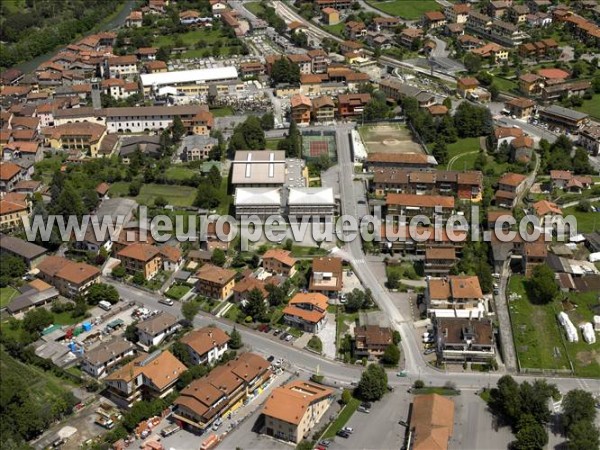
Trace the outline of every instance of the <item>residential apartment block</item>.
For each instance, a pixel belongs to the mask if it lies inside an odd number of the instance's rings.
[[[217,362],[228,349],[229,336],[219,328],[210,326],[191,331],[181,338],[180,342],[186,346],[192,360],[194,364],[207,364],[211,365]]]
[[[425,295],[428,309],[428,315],[438,317],[456,317],[479,318],[483,313],[483,294],[477,276],[451,276],[444,278],[429,278],[427,281],[427,286]]]
[[[116,256],[121,262],[126,271],[130,273],[142,273],[144,279],[149,280],[153,278],[161,269],[162,261],[159,248],[153,245],[144,243],[133,243],[125,247],[119,251]]]
[[[136,329],[139,344],[149,348],[150,347],[159,345],[170,336],[178,331],[181,327],[178,318],[167,312],[160,312],[152,317],[137,324]]]
[[[357,359],[364,357],[371,359],[376,359],[382,357],[387,347],[394,344],[393,339],[393,334],[390,328],[371,325],[364,325],[362,326],[356,326],[354,330],[354,354]]]
[[[462,364],[466,362],[488,364],[495,356],[495,351],[494,334],[492,322],[486,319],[452,318],[444,318],[436,318],[434,323],[436,335],[438,338],[438,357],[440,361],[447,363],[455,363]]]
[[[204,264],[197,273],[196,276],[198,280],[197,285],[197,289],[200,295],[219,300],[225,300],[233,294],[233,289],[235,282],[236,272],[230,269],[226,269],[210,264]]]
[[[309,285],[309,291],[323,293],[328,296],[333,296],[340,292],[343,284],[343,272],[342,261],[340,258],[332,257],[319,257],[313,259],[312,266],[312,272]]]
[[[111,368],[118,364],[122,359],[135,355],[135,345],[123,338],[114,338],[111,340],[101,344],[85,353],[81,365],[81,369],[92,377],[101,378],[107,375]]]
[[[39,271],[38,276],[44,281],[56,287],[61,294],[68,297],[74,297],[85,294],[91,285],[98,282],[101,274],[97,268],[88,264],[75,262],[59,256],[48,256],[38,264],[37,268]]]
[[[318,293],[297,293],[289,302],[283,311],[283,319],[285,323],[310,333],[318,333],[323,327],[326,321],[327,317],[326,313],[328,304],[328,299],[325,295]]]

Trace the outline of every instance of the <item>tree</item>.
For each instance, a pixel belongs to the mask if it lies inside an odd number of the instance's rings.
[[[86,300],[89,305],[97,305],[101,301],[107,301],[112,304],[116,304],[119,300],[119,296],[118,292],[115,287],[107,284],[101,283],[94,283],[88,290],[86,296]]]
[[[289,152],[285,155],[295,158],[302,158],[301,149],[302,144],[301,141],[301,134],[297,126],[296,122],[292,119],[288,130]]]
[[[592,393],[580,389],[576,389],[568,392],[564,397],[562,401],[562,413],[561,422],[567,434],[573,426],[579,422],[584,421],[593,422],[596,416],[595,401]]]
[[[260,120],[263,130],[272,130],[274,127],[274,116],[272,112],[267,112],[261,116]]]
[[[495,102],[498,98],[500,91],[498,87],[495,83],[492,83],[489,87],[489,91],[491,96],[491,100]]]
[[[451,97],[447,96],[443,101],[443,105],[447,107],[449,111],[452,109],[452,101]]]
[[[393,330],[393,342],[396,346],[397,345],[401,342],[401,336],[399,331],[397,330]]]
[[[137,322],[134,322],[129,325],[126,328],[124,333],[124,337],[130,342],[134,343],[138,342],[139,338],[139,337],[137,333]]]
[[[170,55],[171,51],[171,47],[164,46],[159,48],[156,55],[156,59],[161,61],[168,62]]]
[[[400,285],[400,274],[396,271],[390,271],[387,276],[387,285],[388,289],[398,289]]]
[[[195,301],[188,301],[183,303],[181,310],[183,316],[187,322],[191,324],[196,316],[200,310],[199,304]]]
[[[364,111],[364,119],[368,121],[372,121],[384,119],[388,117],[390,109],[385,100],[385,99],[372,98],[366,105]]]
[[[469,73],[473,74],[479,72],[481,68],[482,62],[481,57],[478,56],[471,53],[467,53],[463,60],[465,67]]]
[[[352,394],[350,390],[348,389],[344,389],[341,396],[341,403],[345,405],[349,403],[352,398]]]
[[[26,313],[23,319],[22,328],[31,333],[35,333],[40,332],[47,327],[53,323],[54,318],[51,312],[43,308],[36,308],[38,309],[31,310]]]
[[[80,219],[85,212],[81,197],[71,182],[65,181],[61,191],[52,207],[53,213],[59,215],[61,215],[66,218],[70,216],[74,216]]]
[[[496,388],[491,389],[490,394],[490,407],[498,414],[504,417],[511,423],[516,423],[521,413],[521,401],[518,383],[509,375],[505,375],[499,379]]]
[[[165,208],[163,207],[167,206],[168,202],[163,196],[159,196],[155,198],[154,202],[154,206],[158,208]]]
[[[218,190],[207,180],[204,180],[199,184],[194,204],[197,207],[210,210],[216,208],[220,203],[220,195]]]
[[[285,284],[280,286],[280,285],[267,284],[265,287],[268,293],[268,301],[271,306],[278,306],[284,303],[286,299],[287,294],[287,290]]]
[[[356,389],[356,396],[365,401],[373,401],[381,399],[387,390],[387,385],[388,381],[386,372],[382,366],[375,364],[370,364],[364,372],[362,373],[361,378]]]
[[[253,321],[263,321],[266,317],[266,308],[264,296],[262,291],[257,288],[255,288],[249,292],[248,297],[245,304],[242,308],[243,312],[248,316],[252,317]]]
[[[207,178],[209,182],[213,187],[218,188],[219,188],[222,182],[222,177],[219,168],[215,165],[213,165],[210,170],[207,176]]]
[[[171,353],[180,361],[184,363],[186,367],[190,367],[194,365],[187,346],[179,341],[175,341],[171,347]]]
[[[568,439],[567,446],[568,450],[595,449],[600,448],[600,430],[590,421],[582,420],[573,424],[570,428],[567,434]]]
[[[120,265],[116,267],[111,271],[112,276],[116,278],[123,278],[126,274],[126,269],[121,265]]]
[[[249,116],[244,122],[236,126],[229,142],[229,152],[231,157],[236,150],[261,150],[265,148],[266,143],[264,131],[261,125],[260,119],[254,116]]]
[[[133,276],[132,278],[132,282],[137,285],[143,285],[145,281],[145,279],[144,275],[141,271],[137,271]]]
[[[347,294],[347,301],[345,305],[346,312],[355,312],[363,308],[365,303],[365,292],[355,287],[351,292]]]
[[[396,344],[389,344],[386,348],[382,357],[383,364],[390,366],[397,366],[400,358],[400,352]]]
[[[493,119],[490,112],[487,108],[474,105],[468,102],[462,102],[456,110],[454,117],[454,121],[457,132],[460,137],[477,137],[491,134],[493,127]]]
[[[228,345],[229,347],[230,348],[235,350],[241,348],[243,345],[242,339],[241,335],[234,325],[233,330],[229,334],[230,340]]]
[[[299,84],[300,79],[300,71],[298,66],[287,59],[288,58],[283,57],[274,62],[272,68],[271,73],[271,77],[275,83]]]
[[[226,260],[226,256],[224,251],[219,248],[213,249],[213,253],[211,257],[211,262],[215,265],[221,267],[225,264]]]
[[[448,153],[448,149],[446,143],[443,139],[438,139],[435,143],[432,151],[433,155],[436,159],[439,164],[445,164],[447,161]]]
[[[181,138],[184,136],[186,131],[180,116],[175,116],[173,120],[172,126],[172,130],[171,131],[174,142],[180,142]]]
[[[513,447],[518,450],[543,450],[548,442],[548,435],[543,425],[537,422],[533,416],[529,415],[524,415],[520,420],[518,426],[518,430],[516,434],[516,440]]]
[[[530,298],[533,303],[544,304],[551,302],[555,298],[559,291],[555,278],[553,270],[545,263],[536,266],[533,270],[529,283]]]

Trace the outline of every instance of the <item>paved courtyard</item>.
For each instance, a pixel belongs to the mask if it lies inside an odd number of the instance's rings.
[[[320,339],[322,343],[323,347],[323,353],[326,357],[331,359],[335,359],[336,353],[336,321],[335,314],[331,313],[327,313],[327,321],[325,325],[322,329],[317,335]]]

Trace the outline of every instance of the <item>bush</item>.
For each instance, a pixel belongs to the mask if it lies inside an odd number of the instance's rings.
[[[307,345],[307,347],[317,352],[321,353],[322,351],[322,343],[319,337],[317,336],[312,336]]]
[[[418,389],[422,389],[425,385],[424,381],[419,379],[420,380],[416,380],[413,384],[413,388]]]

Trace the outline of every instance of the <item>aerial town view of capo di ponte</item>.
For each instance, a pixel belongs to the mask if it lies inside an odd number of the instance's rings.
[[[0,449],[7,450],[600,450],[600,0],[0,0]]]

